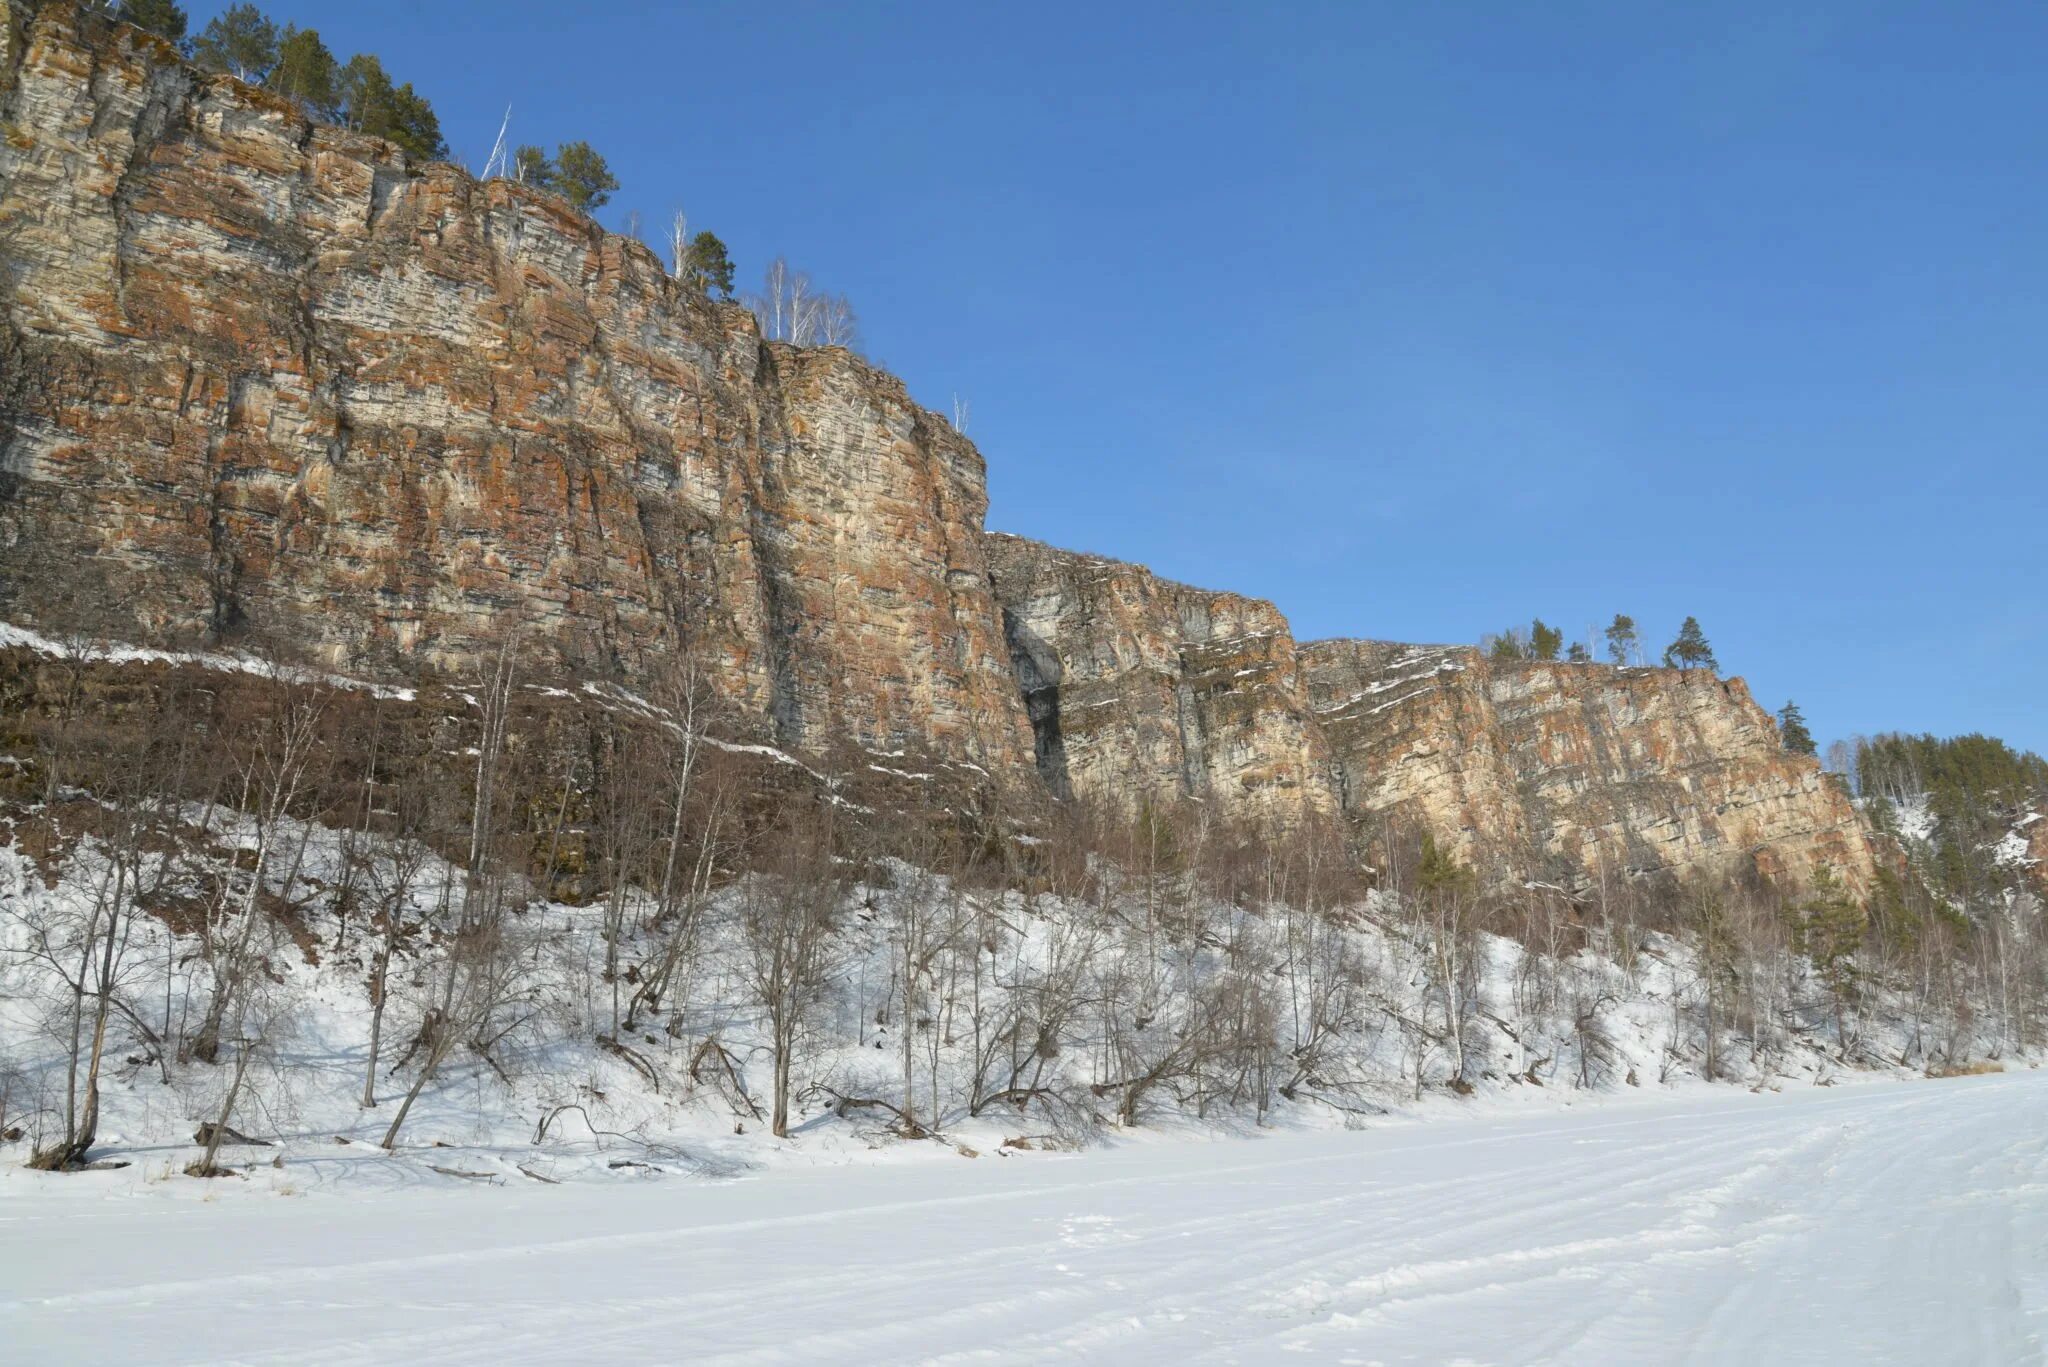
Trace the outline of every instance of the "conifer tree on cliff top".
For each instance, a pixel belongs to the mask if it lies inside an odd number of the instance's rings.
[[[279,41],[277,58],[266,79],[266,87],[295,101],[315,117],[330,120],[337,116],[341,68],[316,31],[287,25]]]
[[[1711,648],[1696,618],[1688,615],[1684,620],[1678,638],[1665,650],[1663,659],[1666,666],[1679,668],[1683,671],[1695,668],[1718,669],[1718,664]]]
[[[1631,616],[1623,614],[1617,614],[1605,633],[1609,657],[1616,666],[1627,666],[1638,641],[1636,626]]]
[[[1817,753],[1817,745],[1796,702],[1789,700],[1776,716],[1783,747],[1788,753],[1810,757]]]
[[[555,189],[578,208],[588,213],[604,205],[619,185],[602,156],[586,142],[579,141],[558,145],[554,160],[556,179]]]
[[[730,297],[733,285],[734,269],[725,244],[714,233],[701,230],[691,241],[683,265],[681,274],[686,283],[707,295],[716,290],[721,297]]]
[[[186,39],[189,21],[186,12],[172,0],[122,0],[114,15],[118,20],[146,30],[182,47]]]
[[[410,82],[395,85],[377,57],[372,54],[356,54],[341,70],[335,84],[345,126],[388,140],[418,160],[438,160],[446,157],[448,151],[437,118],[429,102],[415,92]]]
[[[237,4],[230,7],[207,24],[194,45],[194,55],[200,65],[254,83],[264,81],[278,57],[279,33],[276,25],[253,4]]]

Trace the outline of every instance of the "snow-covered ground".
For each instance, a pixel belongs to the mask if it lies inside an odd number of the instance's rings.
[[[1941,1081],[1881,1081],[1760,1095],[1707,1087],[1539,1115],[1480,1115],[1364,1130],[1122,1145],[1104,1151],[765,1172],[731,1182],[379,1190],[351,1183],[284,1200],[247,1184],[175,1183],[183,1199],[154,1199],[112,1174],[12,1178],[0,1191],[0,1341],[16,1363],[423,1363],[1436,1363],[2016,1364],[2041,1361],[2048,1301],[2048,1073],[2018,1073]]]

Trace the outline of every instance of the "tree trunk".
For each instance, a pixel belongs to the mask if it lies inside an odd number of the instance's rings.
[[[367,1051],[367,1059],[361,1106],[367,1110],[376,1106],[375,1082],[380,1052],[382,1023],[387,999],[387,982],[391,946],[388,934],[375,965],[371,982],[372,1010]]]
[[[245,1040],[237,1058],[237,1066],[221,1111],[209,1134],[205,1150],[200,1160],[186,1169],[188,1175],[203,1177],[221,1175],[216,1168],[215,1163],[218,1151],[228,1133],[232,1117],[247,1070],[252,1046]]]
[[[424,1066],[405,1096],[380,1142],[380,1146],[388,1152],[394,1149],[400,1132],[412,1106],[423,1091],[432,1076],[431,1064]]]
[[[61,1143],[32,1156],[29,1167],[45,1171],[61,1171],[77,1167],[84,1163],[96,1139],[99,1104],[99,1076],[103,1058],[109,1014],[108,999],[102,994],[96,1011],[90,1055],[83,1087],[83,1101],[77,1112],[75,1123],[68,1124],[65,1138]]]
[[[788,1100],[790,1069],[789,1050],[786,1042],[779,1041],[776,1049],[773,1072],[772,1134],[778,1138],[787,1138],[789,1133],[788,1122]]]

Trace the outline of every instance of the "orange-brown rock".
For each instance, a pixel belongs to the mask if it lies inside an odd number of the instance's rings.
[[[114,588],[122,635],[168,643],[267,631],[353,670],[469,669],[509,633],[584,675],[630,675],[690,637],[714,660],[725,691],[794,745],[845,735],[880,748],[927,744],[971,761],[1028,772],[1030,737],[981,562],[985,467],[970,443],[909,399],[900,382],[841,350],[764,346],[747,311],[683,289],[642,244],[606,234],[560,201],[503,179],[480,183],[452,165],[412,166],[388,143],[309,122],[285,101],[180,64],[159,41],[63,4],[8,3],[0,87],[0,608],[19,621],[49,621],[62,592],[95,575]]]
[[[1142,568],[986,534],[982,457],[893,378],[843,350],[765,345],[747,311],[685,290],[639,242],[609,235],[546,193],[407,159],[387,143],[307,121],[289,102],[184,64],[160,41],[60,0],[0,3],[0,618],[57,632],[86,625],[145,645],[234,645],[268,636],[359,675],[472,672],[507,639],[581,677],[632,683],[688,647],[737,711],[787,746],[916,750],[1001,779],[1041,774],[1055,790],[1120,806],[1189,797],[1224,815],[1284,823],[1317,811],[1428,824],[1496,879],[1756,870],[1796,878],[1825,863],[1860,882],[1870,857],[1855,813],[1809,761],[1788,757],[1739,680],[1572,665],[1491,666],[1469,651],[1330,641],[1299,648],[1273,604],[1161,581]]]
[[[1705,672],[1553,662],[1495,663],[1470,648],[1404,646],[1378,642],[1322,641],[1302,647],[1303,671],[1311,701],[1334,756],[1344,810],[1356,820],[1408,822],[1435,835],[1494,879],[1537,876],[1572,885],[1690,873],[1749,874],[1802,883],[1823,866],[1856,888],[1866,887],[1874,871],[1868,834],[1854,806],[1812,759],[1785,753],[1771,718],[1753,701],[1743,680]]]
[[[1008,639],[1036,735],[1038,764],[1055,791],[1119,808],[1190,798],[1215,802],[1228,815],[1286,822],[1335,807],[1326,749],[1305,701],[1290,625],[1270,602],[1163,581],[1140,566],[1059,550],[1020,537],[990,536],[988,557]]]

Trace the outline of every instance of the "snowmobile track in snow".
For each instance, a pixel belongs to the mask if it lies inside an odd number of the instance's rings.
[[[318,1192],[295,1199],[229,1189],[212,1201],[164,1199],[84,1178],[10,1180],[0,1207],[0,1336],[27,1362],[504,1364],[619,1361],[707,1363],[1335,1363],[2014,1364],[2040,1362],[2048,1317],[2048,1073],[1876,1084],[1766,1096],[1702,1093],[1533,1116],[1460,1119],[1363,1132],[1137,1144],[1089,1155],[831,1167],[718,1184],[660,1182],[638,1187]]]

